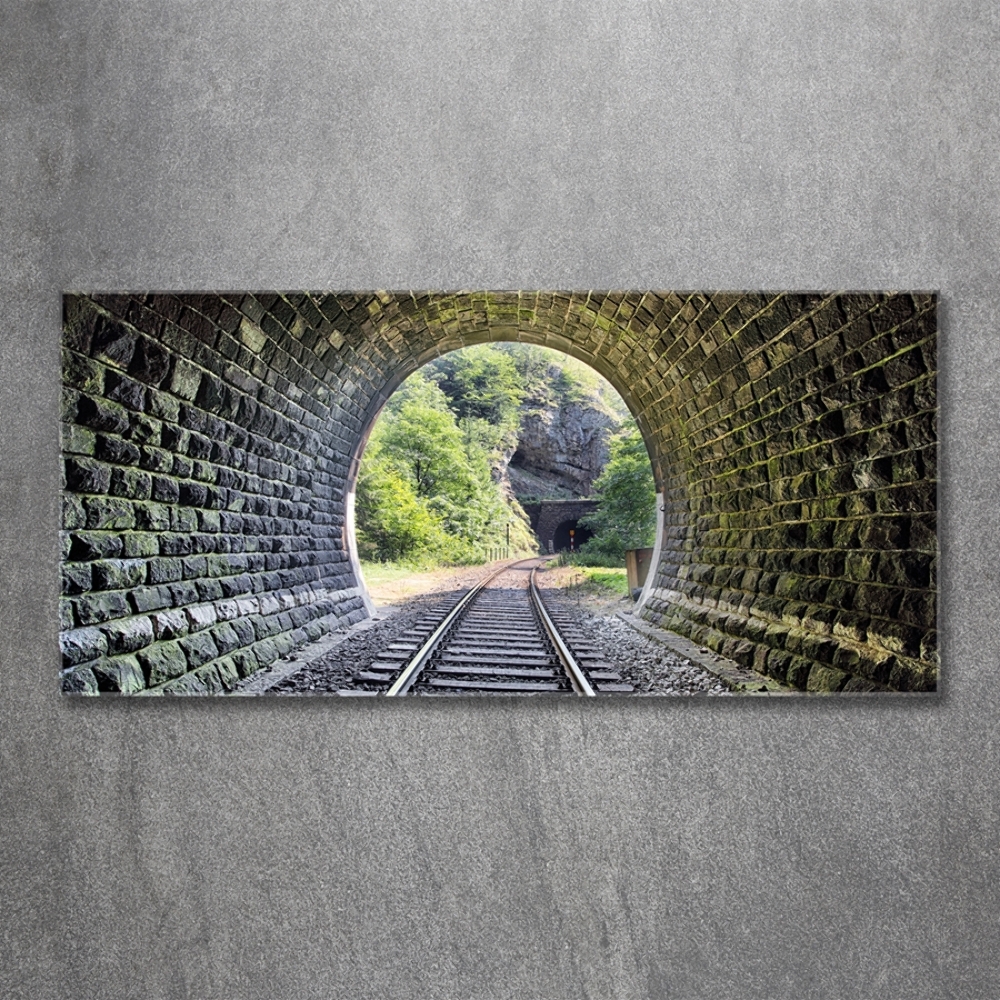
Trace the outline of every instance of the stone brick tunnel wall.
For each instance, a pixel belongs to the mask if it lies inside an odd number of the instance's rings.
[[[630,293],[325,293],[69,295],[65,298],[63,440],[65,475],[61,617],[64,691],[220,692],[308,640],[369,614],[350,538],[351,491],[364,441],[386,398],[410,372],[442,352],[491,340],[518,340],[555,347],[588,362],[612,382],[635,414],[646,439],[664,506],[659,558],[643,615],[797,687],[830,690],[928,690],[936,684],[935,611],[935,298],[930,295],[834,295]]]

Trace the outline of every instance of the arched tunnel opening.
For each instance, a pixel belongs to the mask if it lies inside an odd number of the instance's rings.
[[[444,353],[418,368],[397,387],[362,438],[355,480],[348,484],[354,497],[353,516],[347,518],[347,546],[358,554],[363,579],[375,604],[392,603],[400,594],[398,573],[412,570],[411,594],[435,583],[435,570],[534,554],[579,550],[597,534],[599,565],[625,565],[625,548],[651,545],[656,523],[656,495],[651,465],[635,421],[615,388],[590,366],[560,351],[508,340],[485,343]],[[388,600],[380,582],[391,579]],[[601,515],[591,526],[582,517]]]
[[[359,458],[375,417],[397,386],[427,360],[461,347],[507,339],[553,347],[591,365],[614,385],[639,423],[653,468],[661,515],[652,570],[639,608],[644,618],[794,687],[812,690],[930,690],[936,686],[936,297],[930,294],[588,292],[73,294],[64,297],[62,449],[64,466],[60,616],[64,691],[221,693],[300,645],[367,617],[369,610],[347,531]]]
[[[553,541],[555,552],[578,551],[581,545],[593,537],[593,532],[576,520],[562,521],[556,528]]]

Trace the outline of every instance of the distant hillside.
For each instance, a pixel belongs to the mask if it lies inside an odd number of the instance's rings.
[[[497,437],[493,460],[494,477],[508,493],[519,500],[562,499],[590,496],[596,479],[607,462],[609,437],[630,417],[619,395],[605,379],[581,362],[558,351],[535,346],[508,343],[470,348],[445,356],[427,366],[429,376],[438,382],[460,417],[501,417],[499,407],[487,414],[482,402],[498,391],[509,404],[505,413],[506,433]],[[517,380],[503,386],[504,376],[509,377],[512,365]],[[468,376],[471,368],[483,383],[476,387],[476,376]]]

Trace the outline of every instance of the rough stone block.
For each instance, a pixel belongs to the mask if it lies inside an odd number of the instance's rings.
[[[132,504],[136,520],[136,527],[141,530],[154,531],[163,531],[170,528],[170,508],[165,504],[152,501],[145,501]]]
[[[147,396],[149,415],[161,420],[176,423],[179,417],[180,403],[174,396],[167,392],[150,389]]]
[[[241,645],[240,637],[234,629],[232,625],[228,623],[222,623],[213,628],[211,632],[212,637],[220,653],[224,655],[238,649]]]
[[[165,379],[169,370],[170,354],[163,346],[147,338],[143,337],[137,341],[137,348],[134,353],[128,368],[130,374],[145,384],[152,386],[157,386]]]
[[[879,582],[894,586],[924,589],[929,585],[932,556],[923,553],[906,551],[888,551],[880,553],[875,579]]]
[[[171,509],[171,522],[170,527],[173,532],[185,532],[189,533],[197,530],[198,522],[198,511],[187,507],[176,507]]]
[[[183,609],[175,608],[156,613],[149,616],[153,625],[155,635],[157,640],[167,640],[187,636],[189,629],[188,619]]]
[[[238,667],[233,657],[226,656],[220,659],[215,663],[215,669],[222,684],[226,691],[232,691],[240,679],[241,675]]]
[[[175,607],[182,608],[188,605],[194,604],[199,601],[198,591],[195,584],[188,581],[169,584],[173,597]]]
[[[226,689],[217,669],[217,664],[207,664],[195,670],[194,674],[204,685],[207,694],[216,695],[224,694]]]
[[[102,394],[105,368],[91,359],[73,351],[63,350],[62,355],[62,374],[64,384],[86,393],[91,393],[98,396]]]
[[[111,497],[89,497],[84,500],[84,506],[87,516],[87,528],[91,530],[113,530],[132,529],[136,527],[135,513],[131,503],[127,499]]]
[[[219,652],[210,634],[206,632],[201,632],[179,640],[180,646],[184,652],[190,669],[194,669],[217,657]]]
[[[117,559],[115,560],[100,560],[92,563],[94,587],[99,590],[124,590],[138,586],[145,582],[146,570],[146,564],[143,560],[135,559],[127,560]]]
[[[89,627],[69,630],[60,633],[60,644],[63,666],[67,667],[89,662],[100,658],[106,655],[108,651],[107,641],[102,631],[96,628]]]
[[[71,595],[89,592],[92,588],[92,572],[90,563],[70,563],[63,561],[61,568],[61,593],[65,595]]]
[[[90,458],[72,456],[66,458],[64,462],[65,480],[67,489],[80,493],[93,494],[106,494],[110,486],[111,468]]]
[[[217,622],[217,614],[214,605],[208,604],[198,604],[184,608],[187,617],[190,631],[195,632],[209,627],[213,625]]]
[[[130,612],[124,594],[117,592],[103,592],[101,593],[87,594],[70,599],[76,623],[82,626],[93,625],[124,617]]]
[[[889,678],[896,661],[896,657],[890,653],[879,650],[872,646],[865,646],[858,649],[859,659],[856,667],[852,668],[852,672],[878,684],[885,685],[889,683]]]
[[[145,389],[139,382],[110,370],[106,375],[104,395],[107,399],[121,404],[130,410],[142,412],[146,406]]]
[[[67,530],[71,530],[86,527],[86,516],[82,501],[80,498],[70,493],[64,493],[62,497],[62,527]]]
[[[859,643],[865,643],[867,635],[868,618],[849,611],[838,610],[832,627],[833,636]]]
[[[137,613],[142,614],[170,607],[172,598],[169,588],[162,586],[157,587],[137,587],[129,592],[128,598]]]
[[[164,694],[185,696],[190,695],[205,695],[211,692],[202,679],[193,673],[187,673],[166,683],[160,689]]]
[[[849,675],[843,671],[832,667],[815,664],[811,669],[808,675],[806,690],[812,692],[834,693],[842,690],[849,679]]]
[[[227,386],[219,379],[206,373],[202,378],[195,399],[198,406],[209,413],[217,413],[222,412],[232,416],[236,414],[238,407],[230,407],[230,392]]]
[[[218,621],[230,621],[236,618],[241,614],[239,604],[236,600],[220,600],[215,602],[216,617]]]
[[[190,535],[181,533],[164,533],[160,535],[160,551],[163,556],[183,556],[190,555],[193,547]]]
[[[186,453],[188,449],[191,433],[190,431],[170,424],[164,424],[161,434],[161,444],[163,448],[173,453]]]
[[[232,597],[242,595],[250,592],[252,588],[252,582],[249,574],[242,574],[238,576],[220,578],[219,583],[225,597]]]
[[[69,558],[76,561],[87,561],[95,559],[112,558],[119,556],[123,550],[123,542],[121,537],[118,533],[99,531],[79,531],[70,533],[70,547]]]
[[[239,618],[231,622],[232,628],[238,639],[239,646],[243,647],[252,645],[256,638],[252,624],[247,618]]]
[[[205,504],[207,494],[207,490],[206,486],[200,483],[182,481],[179,485],[179,498],[181,503],[195,507],[199,507]]]
[[[144,558],[159,555],[159,541],[158,536],[152,533],[131,531],[123,534],[123,553],[126,558]]]
[[[76,420],[94,431],[102,431],[115,434],[120,434],[128,428],[129,423],[128,412],[119,404],[102,399],[97,399],[84,395],[80,395],[76,405]]]
[[[148,579],[151,584],[171,583],[182,580],[183,574],[183,561],[179,558],[163,557],[148,560]]]
[[[170,504],[177,503],[179,496],[179,487],[177,481],[167,476],[153,476],[152,495],[153,499],[159,501]]]
[[[874,620],[868,631],[868,641],[890,652],[913,658],[919,658],[921,640],[923,633],[921,629],[898,622]]]
[[[93,671],[89,665],[84,665],[71,668],[61,673],[61,690],[63,694],[84,695],[97,695],[99,691],[98,683]]]
[[[281,654],[279,647],[273,638],[266,638],[254,644],[253,652],[260,666],[264,667],[269,665],[278,659]]]
[[[187,672],[187,659],[176,642],[159,642],[137,653],[137,659],[143,669],[148,687],[159,686]]]
[[[173,455],[165,449],[150,445],[141,446],[139,463],[141,467],[152,473],[168,473],[172,471],[173,463]]]
[[[936,630],[929,630],[923,635],[920,645],[920,659],[928,663],[937,663],[938,657],[938,643]]]
[[[917,692],[934,690],[936,686],[936,671],[928,665],[898,657],[896,657],[889,674],[888,683],[891,688],[900,691],[913,691]]]
[[[145,689],[145,679],[135,655],[129,654],[97,661],[91,668],[98,684],[98,689],[103,692],[116,692],[124,694],[133,694]]]
[[[150,645],[154,640],[154,632],[151,618],[144,616],[137,616],[103,624],[101,629],[107,641],[109,653],[113,655],[118,654],[131,653]]]
[[[131,361],[136,347],[137,335],[134,331],[115,321],[103,317],[95,324],[92,342],[92,350],[99,359],[125,370]]]
[[[184,578],[190,580],[198,580],[206,575],[207,567],[207,559],[204,555],[187,556],[183,560],[184,574]]]
[[[197,367],[184,359],[177,359],[174,364],[174,368],[169,381],[170,392],[183,399],[194,400],[197,394],[203,372]]]
[[[242,649],[233,653],[232,659],[236,666],[240,677],[243,678],[249,676],[254,673],[260,668],[257,659],[252,650],[246,649]]]
[[[914,380],[925,374],[925,370],[921,352],[917,349],[911,349],[905,352],[887,360],[884,366],[886,381],[892,386],[897,386]]]
[[[855,694],[866,693],[876,693],[885,689],[880,687],[873,683],[858,677],[851,677],[842,689],[843,693]]]
[[[151,476],[146,472],[131,468],[117,468],[112,471],[110,493],[116,496],[138,500],[146,500],[151,496],[152,483]]]
[[[786,673],[786,682],[792,686],[805,690],[808,683],[809,674],[815,665],[810,660],[798,655],[793,655],[790,659]]]
[[[163,425],[160,420],[142,413],[136,413],[131,416],[130,426],[126,436],[128,440],[139,446],[157,447],[160,443]]]
[[[94,456],[96,447],[96,437],[94,432],[76,424],[62,423],[60,427],[61,449],[64,454],[74,454]]]
[[[211,579],[203,579],[197,581],[196,587],[201,601],[209,602],[213,602],[221,599],[224,595],[219,581]]]
[[[854,601],[855,610],[877,617],[891,619],[895,617],[895,611],[901,600],[900,592],[896,588],[884,586],[862,584],[857,590]]]

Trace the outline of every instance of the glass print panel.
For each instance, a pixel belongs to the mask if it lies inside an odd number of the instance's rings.
[[[939,683],[936,631],[936,295],[922,292],[855,293],[602,291],[75,293],[64,296],[61,689],[69,694],[606,697],[933,692]]]

